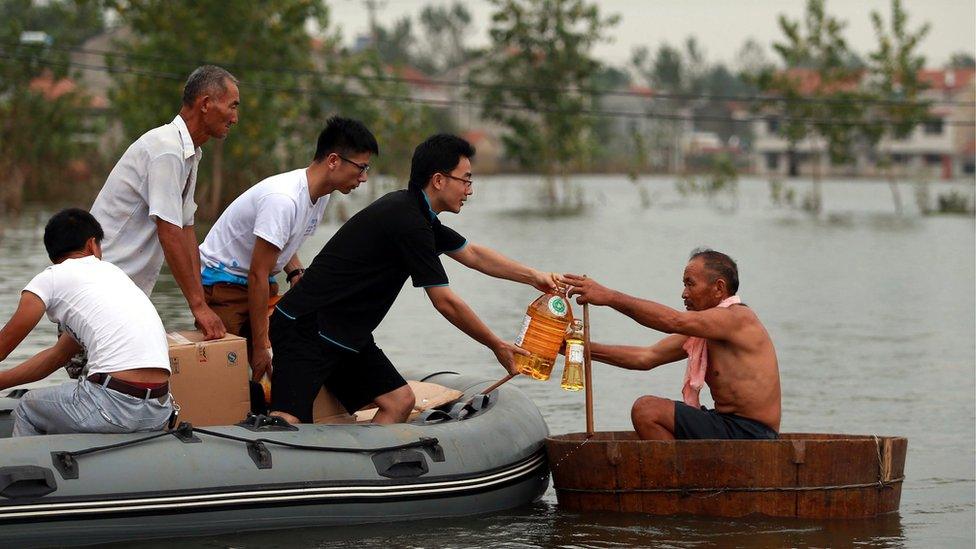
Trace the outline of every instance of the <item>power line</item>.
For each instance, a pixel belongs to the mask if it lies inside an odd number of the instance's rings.
[[[17,43],[8,45],[33,47],[79,54],[118,57],[130,60],[151,61],[182,65],[218,64],[224,67],[255,72],[267,72],[300,76],[316,76],[344,80],[351,79],[383,81],[424,86],[549,93],[560,93],[615,97],[634,97],[651,101],[659,100],[674,101],[720,101],[764,104],[769,103],[858,104],[891,106],[922,107],[934,105],[959,106],[973,106],[972,102],[941,99],[910,101],[899,99],[854,98],[848,99],[805,97],[786,97],[771,95],[758,95],[694,94],[663,92],[646,92],[627,90],[604,90],[593,88],[568,88],[537,86],[512,86],[470,81],[465,82],[432,78],[416,78],[387,75],[362,75],[283,67],[266,67],[236,63],[223,63],[210,60],[178,58],[75,46],[49,46]]]
[[[794,117],[777,115],[759,115],[744,117],[669,114],[665,113],[588,109],[571,110],[548,107],[528,107],[524,105],[500,103],[491,106],[501,110],[553,114],[581,115],[597,117],[634,119],[643,118],[677,121],[706,121],[732,123],[742,123],[773,120],[785,123],[799,123],[819,125],[897,124],[901,121],[879,118],[860,120]],[[416,104],[434,107],[448,107],[455,106],[484,107],[482,103],[470,100],[418,98],[409,96],[383,95],[358,92],[278,86],[240,81],[243,85],[266,91],[325,97],[357,98],[396,103]],[[88,64],[72,61],[60,61],[12,54],[0,49],[0,59],[31,59],[43,65],[122,74],[182,81],[184,75],[142,69],[122,68]],[[948,120],[942,123],[949,126],[976,126],[976,121]]]

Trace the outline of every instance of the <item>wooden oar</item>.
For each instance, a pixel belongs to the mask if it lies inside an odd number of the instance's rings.
[[[480,393],[486,395],[490,393],[502,385],[515,377],[520,374],[509,374],[493,384],[485,390]]]

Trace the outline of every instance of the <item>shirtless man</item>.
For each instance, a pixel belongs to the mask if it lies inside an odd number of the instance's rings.
[[[572,274],[562,275],[561,281],[571,286],[569,296],[576,295],[578,303],[609,306],[648,327],[671,335],[648,347],[628,346],[591,343],[593,360],[632,370],[649,370],[661,365],[700,355],[705,365],[704,383],[708,385],[715,404],[714,411],[698,406],[698,392],[701,386],[695,383],[694,375],[686,376],[683,402],[648,395],[640,397],[632,407],[632,420],[635,430],[642,439],[670,440],[677,439],[770,439],[778,437],[781,415],[781,395],[777,358],[770,336],[752,309],[737,301],[738,275],[735,262],[725,254],[707,249],[693,251],[684,272],[682,296],[687,312],[678,311],[658,303],[633,297],[602,286],[592,279]],[[696,340],[700,347],[695,351]]]

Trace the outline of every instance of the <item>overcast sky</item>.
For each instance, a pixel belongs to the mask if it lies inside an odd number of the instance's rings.
[[[803,16],[806,0],[602,0],[598,3],[603,14],[618,13],[622,19],[612,31],[613,41],[597,46],[596,53],[605,62],[618,65],[626,64],[634,47],[642,45],[655,49],[663,43],[680,44],[690,35],[695,36],[703,47],[708,59],[734,65],[736,53],[747,38],[753,37],[768,48],[769,44],[781,38],[776,16],[782,12],[795,19]],[[903,4],[909,13],[909,28],[915,29],[927,20],[932,28],[920,48],[930,67],[941,66],[956,51],[976,52],[976,0],[905,0]],[[852,48],[863,55],[877,46],[870,18],[871,11],[880,11],[887,22],[890,12],[890,0],[833,0],[827,2],[827,12],[849,23],[845,35]],[[328,0],[332,25],[341,29],[345,44],[350,44],[356,35],[366,31],[368,18],[364,0]],[[416,30],[416,16],[423,6],[430,4],[450,5],[451,0],[376,0],[381,7],[377,10],[379,23],[387,25],[404,16],[413,16]],[[486,45],[492,7],[486,0],[465,0],[464,4],[474,16],[471,45]]]

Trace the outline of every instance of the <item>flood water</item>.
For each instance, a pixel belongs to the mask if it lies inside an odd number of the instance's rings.
[[[824,213],[816,219],[795,210],[772,207],[767,182],[755,179],[740,180],[737,210],[726,196],[710,201],[678,195],[669,177],[643,180],[652,207],[642,208],[637,187],[622,177],[578,177],[588,207],[578,216],[546,217],[533,210],[538,183],[529,177],[480,177],[461,215],[441,214],[441,220],[468,238],[540,269],[584,273],[615,289],[681,308],[681,274],[690,250],[705,245],[728,253],[739,262],[742,299],[756,311],[775,341],[781,369],[784,432],[820,432],[906,436],[909,444],[900,513],[877,520],[839,521],[663,518],[624,514],[577,514],[559,510],[552,487],[538,504],[502,514],[420,523],[243,534],[185,540],[187,545],[203,547],[464,547],[660,547],[745,546],[974,547],[976,455],[976,342],[976,225],[972,216],[920,216],[914,206],[912,186],[902,185],[906,214],[894,216],[889,189],[880,182],[827,182],[824,186]],[[469,339],[436,313],[424,294],[408,284],[375,336],[378,344],[408,377],[446,369],[498,379],[505,374],[488,350]],[[667,365],[650,372],[632,372],[597,364],[594,373],[596,429],[630,430],[630,404],[643,393],[679,398],[684,364]],[[496,333],[513,338],[528,304],[538,293],[531,288],[482,275],[444,258],[453,287]],[[0,323],[10,316],[25,282],[48,264],[40,236],[49,211],[31,209],[14,224],[7,220],[0,245]],[[557,375],[548,384],[521,378],[512,381],[535,400],[554,435],[584,430],[583,394],[561,391]],[[661,336],[608,309],[590,309],[594,341],[649,345]],[[164,275],[152,298],[169,330],[188,328],[192,320],[172,279]],[[0,367],[8,368],[54,341],[54,326],[45,321]],[[330,221],[305,245],[300,255],[307,264],[339,225]],[[972,181],[953,186],[972,195]],[[60,372],[43,384],[66,380]],[[803,192],[807,181],[789,182]]]

